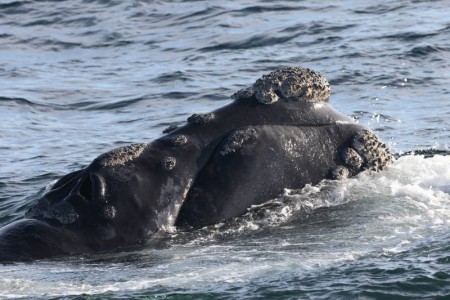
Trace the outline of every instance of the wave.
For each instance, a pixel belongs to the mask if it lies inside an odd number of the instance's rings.
[[[285,36],[277,37],[273,37],[262,35],[258,35],[239,41],[237,41],[222,43],[212,46],[204,47],[200,49],[200,51],[207,52],[211,51],[232,50],[238,50],[255,48],[275,45],[282,44],[296,38],[299,34],[294,35]]]
[[[384,14],[402,9],[407,8],[409,7],[406,5],[400,4],[402,5],[376,5],[367,7],[363,9],[357,9],[353,10],[355,13],[360,14]]]
[[[121,100],[116,102],[104,104],[101,104],[97,103],[92,105],[92,104],[83,109],[84,110],[90,111],[97,110],[113,110],[126,107],[132,106],[137,103],[147,100],[148,100],[148,96],[140,96],[131,99]]]
[[[275,33],[269,34],[257,34],[244,39],[234,41],[230,41],[201,48],[198,50],[204,52],[227,50],[241,50],[278,45],[282,45],[296,39],[301,36],[313,36],[318,35],[320,36],[310,41],[305,41],[299,42],[298,46],[304,47],[319,44],[324,44],[333,43],[342,40],[342,37],[333,35],[325,36],[327,33],[331,34],[336,33],[350,29],[354,27],[354,24],[348,24],[339,26],[329,23],[320,23],[316,22],[309,26],[306,26],[302,23],[294,26],[290,26],[279,30]],[[350,57],[355,57],[354,55]]]
[[[234,17],[244,17],[248,18],[255,17],[252,15],[273,12],[287,12],[303,10],[307,9],[307,7],[301,6],[294,6],[272,5],[267,6],[259,5],[254,6],[249,6],[238,9],[227,9],[223,7],[219,6],[212,6],[202,10],[188,13],[177,18],[178,21],[183,21],[188,19],[192,22],[204,21],[211,18],[215,18],[220,17],[224,15],[228,15]],[[173,25],[179,25],[177,22]]]
[[[177,72],[169,73],[164,73],[152,79],[153,82],[161,84],[177,81],[185,82],[186,81],[192,81],[191,76],[187,73],[179,71],[175,71]]]
[[[397,160],[393,166],[380,173],[365,172],[355,177],[341,181],[335,181],[325,180],[316,186],[308,185],[304,188],[299,190],[285,189],[281,195],[263,204],[253,206],[242,216],[192,232],[179,232],[174,228],[168,228],[171,238],[167,243],[185,243],[200,244],[257,232],[267,232],[292,223],[298,226],[305,226],[318,223],[328,226],[335,223],[327,212],[333,213],[333,209],[339,211],[344,206],[347,213],[360,215],[357,219],[365,219],[364,223],[370,224],[369,231],[377,230],[376,237],[383,239],[385,235],[391,235],[390,231],[395,224],[402,226],[413,226],[413,233],[406,238],[416,239],[415,233],[437,225],[435,230],[446,230],[447,219],[446,214],[450,212],[450,151],[444,150],[427,149],[395,155]],[[355,219],[353,215],[343,216],[349,220]],[[368,212],[359,210],[367,210],[368,204],[373,211]],[[344,228],[340,234],[345,234],[349,232]],[[410,220],[416,220],[417,224],[410,224]],[[375,225],[382,219],[384,224]],[[371,238],[368,233],[366,238]]]
[[[14,97],[4,97],[0,96],[0,103],[4,102],[5,103],[12,102],[19,105],[32,106],[41,106],[41,104],[36,103],[24,98]]]
[[[56,111],[69,110],[80,109],[86,107],[92,106],[96,102],[88,101],[79,102],[71,104],[67,104],[45,103],[18,97],[8,97],[0,96],[0,106],[5,105],[11,106],[12,105],[21,107],[22,106],[26,107],[30,107],[37,110],[46,111]]]
[[[22,24],[21,26],[26,27],[42,26],[61,25],[68,26],[76,28],[85,28],[95,26],[99,20],[95,17],[77,17],[73,18],[53,17],[51,18],[47,16],[40,19],[34,20],[27,23]]]
[[[432,37],[439,34],[435,32],[426,33],[410,32],[401,32],[399,33],[391,34],[383,36],[381,38],[397,40],[410,41],[414,41],[431,37]]]
[[[436,46],[427,45],[425,46],[418,46],[413,48],[409,51],[405,53],[405,56],[410,57],[419,58],[423,58],[428,56],[431,54],[439,52],[446,52],[449,50],[442,47]]]
[[[13,2],[5,3],[0,3],[0,10],[13,8],[17,8],[24,5],[31,3],[31,1],[11,1]]]

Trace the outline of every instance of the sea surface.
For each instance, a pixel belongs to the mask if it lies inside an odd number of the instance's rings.
[[[299,191],[285,190],[263,207],[254,208],[241,218],[185,234],[172,228],[153,237],[142,251],[79,256],[0,266],[0,298],[57,299],[162,299],[450,299],[450,1],[387,0],[383,1],[160,1],[74,0],[70,1],[0,0],[0,226],[19,219],[46,187],[64,174],[86,166],[98,155],[119,146],[154,140],[170,124],[183,124],[192,113],[207,112],[231,102],[230,95],[239,89],[250,85],[263,74],[287,66],[303,66],[322,72],[332,85],[331,105],[374,129],[398,157],[393,166],[378,174],[364,174],[342,181],[326,181]]]

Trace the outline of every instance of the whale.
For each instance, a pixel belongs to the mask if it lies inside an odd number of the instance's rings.
[[[231,103],[212,112],[192,114],[184,126],[169,126],[161,137],[149,143],[133,144],[115,149],[100,155],[84,168],[65,175],[48,188],[47,192],[33,203],[22,219],[13,222],[0,229],[0,262],[24,261],[107,251],[118,251],[142,245],[156,233],[173,226],[181,230],[194,230],[237,217],[245,213],[251,206],[261,204],[279,195],[285,188],[300,189],[309,184],[314,185],[325,179],[339,180],[356,175],[363,171],[378,172],[394,161],[388,148],[373,131],[334,109],[329,103],[330,85],[321,73],[304,67],[288,67],[265,74],[253,84],[233,94]]]

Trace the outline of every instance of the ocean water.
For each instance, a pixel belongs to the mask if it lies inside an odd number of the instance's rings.
[[[309,299],[378,299],[449,298],[450,294],[450,1],[288,1],[92,1],[0,0],[0,226],[19,219],[44,189],[62,175],[85,166],[98,155],[118,146],[139,142],[148,142],[160,136],[163,129],[173,123],[182,124],[191,113],[207,112],[229,103],[231,93],[251,84],[263,74],[282,67],[298,65],[311,68],[325,74],[332,86],[331,103],[339,110],[374,129],[396,154],[396,163],[382,173],[361,175],[342,181],[327,181],[299,190],[286,190],[266,205],[251,209],[246,215],[218,225],[187,233],[171,229],[152,238],[145,249],[140,251],[80,256],[0,266],[0,298],[65,299],[129,298],[152,299]]]

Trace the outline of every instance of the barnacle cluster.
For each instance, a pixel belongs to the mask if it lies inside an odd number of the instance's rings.
[[[275,71],[263,76],[254,83],[252,87],[240,90],[232,96],[235,99],[243,99],[255,96],[258,102],[265,104],[271,104],[277,101],[281,98],[290,101],[327,102],[330,95],[330,85],[324,76],[320,73],[307,68],[297,67],[290,67]]]

